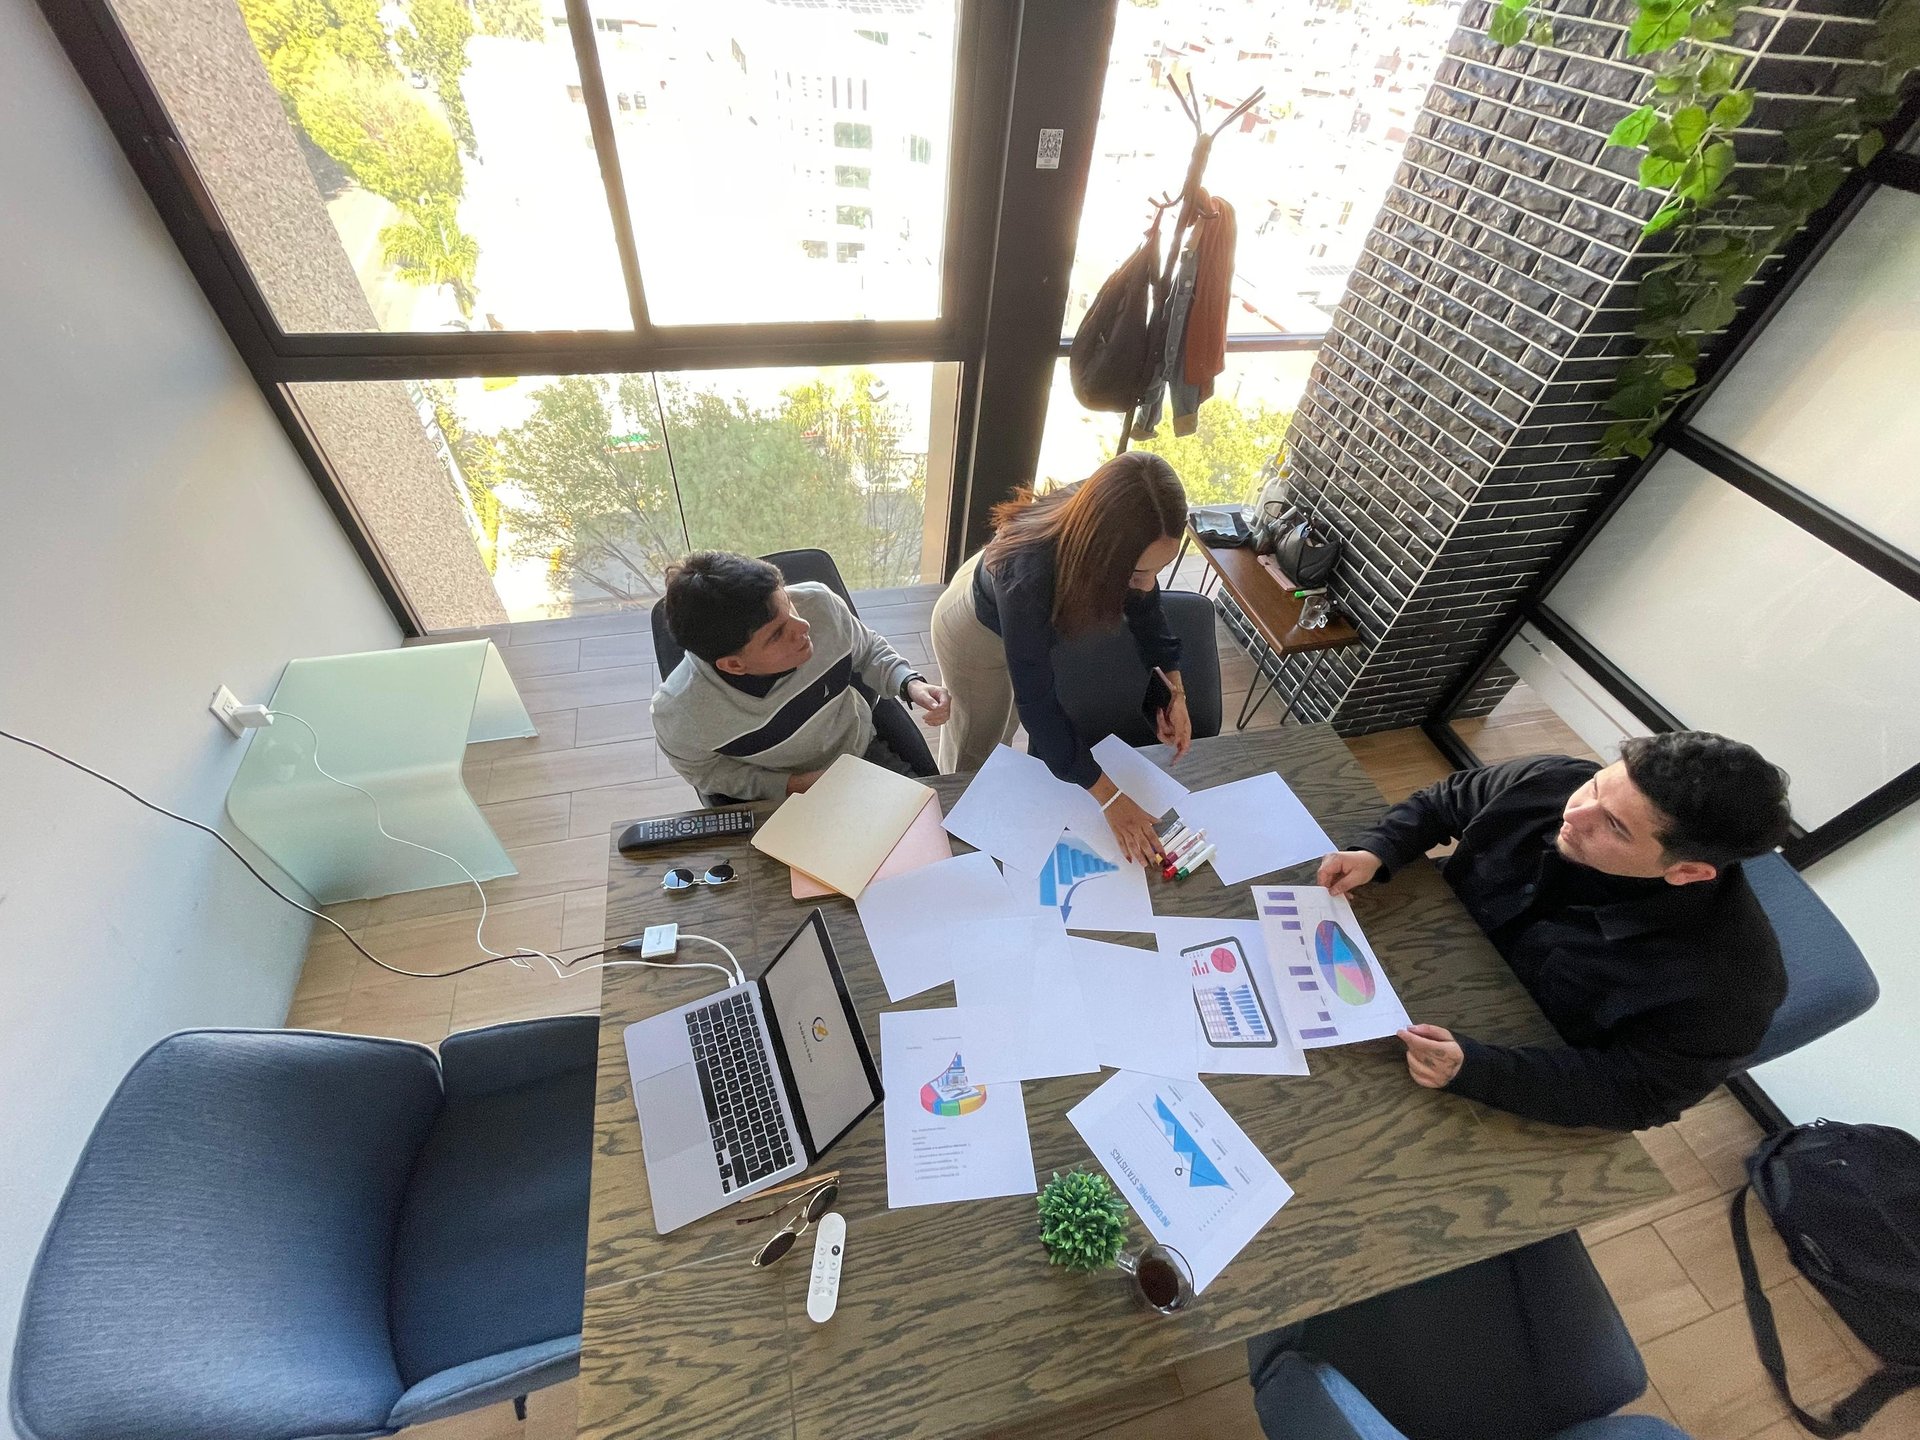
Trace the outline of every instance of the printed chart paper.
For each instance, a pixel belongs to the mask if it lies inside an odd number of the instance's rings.
[[[969,953],[954,956],[954,985],[957,1004],[986,1023],[970,1073],[978,1082],[1011,1081],[1096,1072],[1100,1067],[1066,933],[1050,917],[982,922],[975,931],[978,943]]]
[[[1203,1084],[1124,1072],[1107,1081],[1067,1114],[1069,1119],[1154,1238],[1180,1253],[1191,1269],[1196,1292],[1204,1291],[1294,1193]]]
[[[889,1209],[1037,1192],[1023,1093],[1018,1083],[977,1083],[967,1071],[972,1039],[955,1009],[884,1011],[880,1017]]]
[[[977,852],[938,862],[868,885],[855,904],[871,949],[891,999],[897,1001],[953,979],[953,957],[977,943],[975,928],[980,922],[997,918],[1021,918],[1028,913],[1019,905],[990,856]]]
[[[1039,873],[1026,872],[1011,865],[1004,866],[1007,883],[1024,906],[1071,930],[1145,932],[1154,920],[1145,869],[1140,865],[1110,860],[1079,834],[1067,830],[1060,835]]]
[[[1108,862],[1118,863],[1123,859],[1099,806],[1088,791],[1056,779],[1041,760],[1002,745],[994,750],[945,819],[948,832],[1024,873],[1038,874],[1063,830],[1074,829]]]
[[[1197,1079],[1196,1030],[1189,987],[1178,966],[1156,952],[1073,936],[1068,941],[1099,1063],[1118,1069],[1185,1079]]]
[[[1281,1008],[1295,1039],[1306,1050],[1387,1037],[1412,1023],[1357,922],[1349,902],[1317,886],[1254,887],[1253,894],[1280,993]]]
[[[1197,1068],[1202,1073],[1282,1075],[1308,1075],[1307,1061],[1278,1005],[1279,988],[1270,965],[1269,954],[1259,921],[1160,917],[1153,927],[1161,955],[1185,978],[1196,1029]]]
[[[1221,884],[1234,885],[1332,852],[1336,847],[1279,775],[1270,772],[1193,793],[1178,805],[1179,817],[1191,828],[1205,830],[1216,851],[1211,863]]]
[[[1163,768],[1117,737],[1108,736],[1091,747],[1091,753],[1109,779],[1148,813],[1158,820],[1192,792]]]

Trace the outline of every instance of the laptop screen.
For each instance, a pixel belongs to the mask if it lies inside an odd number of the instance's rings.
[[[772,1023],[803,1113],[804,1125],[816,1154],[825,1149],[875,1104],[879,1091],[857,1018],[835,965],[830,961],[823,921],[816,909],[794,935],[761,977]]]

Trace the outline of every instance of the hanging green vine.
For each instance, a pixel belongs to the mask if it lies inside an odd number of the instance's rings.
[[[1621,367],[1605,407],[1617,418],[1602,438],[1597,457],[1645,456],[1660,425],[1695,388],[1703,343],[1734,320],[1740,291],[1769,258],[1830,200],[1853,169],[1870,161],[1887,143],[1881,128],[1899,112],[1903,87],[1920,64],[1920,0],[1889,0],[1877,18],[1863,66],[1851,67],[1838,102],[1785,133],[1783,152],[1752,172],[1752,183],[1734,185],[1734,132],[1753,112],[1755,92],[1738,84],[1747,58],[1712,45],[1732,34],[1746,0],[1639,0],[1629,36],[1628,54],[1658,56],[1649,101],[1622,119],[1609,136],[1609,144],[1640,149],[1638,184],[1662,197],[1642,234],[1670,232],[1669,255],[1638,286],[1640,352]],[[1530,0],[1501,0],[1489,21],[1488,36],[1501,45],[1550,43],[1550,25],[1530,12]]]

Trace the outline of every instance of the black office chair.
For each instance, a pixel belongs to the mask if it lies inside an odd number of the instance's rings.
[[[1343,1431],[1301,1424],[1299,1392],[1308,1376],[1289,1357],[1305,1356],[1337,1370],[1399,1434],[1418,1440],[1559,1440],[1672,1436],[1680,1432],[1623,1420],[1596,1423],[1644,1393],[1648,1377],[1639,1353],[1577,1233],[1570,1232],[1333,1311],[1248,1341],[1249,1370],[1262,1427],[1269,1440],[1322,1440]]]
[[[1053,658],[1057,698],[1077,731],[1091,742],[1113,734],[1135,747],[1159,743],[1152,724],[1140,708],[1150,679],[1128,631],[1123,628],[1068,640],[1055,647]],[[1181,642],[1180,673],[1186,688],[1194,739],[1210,737],[1220,733],[1222,718],[1221,683],[1213,604],[1208,598],[1189,592],[1163,592],[1162,606],[1172,630]]]
[[[931,777],[940,772],[922,734],[907,710],[896,698],[876,696],[856,675],[852,683],[869,702],[877,734],[918,776]],[[760,557],[778,568],[788,583],[814,582],[824,584],[842,599],[857,616],[858,611],[831,554],[815,547],[773,553]],[[659,671],[663,680],[677,668],[686,654],[669,631],[663,607],[655,604],[649,616]],[[724,795],[708,795],[701,797],[708,806],[737,803]]]

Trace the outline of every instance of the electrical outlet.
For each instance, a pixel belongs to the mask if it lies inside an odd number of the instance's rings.
[[[243,704],[226,686],[221,685],[216,691],[209,704],[209,709],[234,736],[239,737],[245,735],[247,727],[237,720],[234,713]]]

